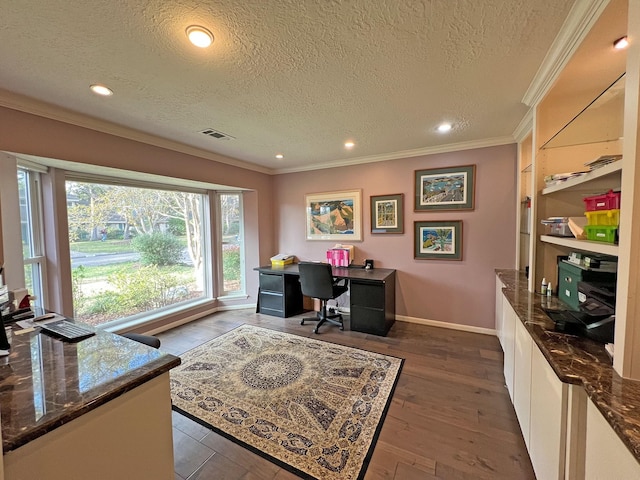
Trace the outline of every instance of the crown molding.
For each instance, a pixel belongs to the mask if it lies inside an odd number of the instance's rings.
[[[379,162],[442,153],[447,153],[466,150],[504,145],[515,143],[513,136],[505,136],[474,141],[462,142],[395,152],[384,154],[374,155],[349,159],[345,159],[319,164],[297,167],[277,169],[273,172],[276,174],[294,173],[331,168]]]
[[[413,157],[496,146],[514,143],[514,136],[507,136],[435,146],[348,159],[343,159],[311,165],[279,169],[272,169],[217,154],[176,142],[75,112],[24,96],[0,89],[0,106],[104,133],[174,151],[270,175],[308,171],[392,160]]]
[[[537,105],[550,88],[575,51],[607,5],[610,0],[576,0],[560,31],[552,44],[522,100],[523,103],[531,107]]]
[[[516,142],[519,143],[533,130],[533,108],[530,108],[514,131],[513,136]]]
[[[93,117],[82,114],[21,95],[10,92],[4,89],[0,89],[0,106],[88,129],[178,152],[265,174],[273,174],[273,170],[265,167],[218,154],[170,140],[159,137]]]

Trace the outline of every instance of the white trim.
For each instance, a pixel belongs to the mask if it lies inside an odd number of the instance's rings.
[[[534,108],[530,108],[514,131],[513,136],[515,140],[518,144],[522,142],[527,135],[530,134],[533,129],[533,114]]]
[[[256,310],[256,303],[251,304],[226,306],[217,306],[183,318],[181,318],[173,322],[161,326],[145,332],[145,334],[154,335],[177,327],[196,320],[221,311],[248,309]]]
[[[441,145],[401,151],[383,154],[360,157],[352,159],[344,159],[317,164],[290,168],[276,169],[272,173],[277,174],[292,173],[354,165],[370,163],[414,157],[442,153],[456,152],[473,149],[497,146],[515,143],[515,139],[511,136],[505,136],[479,140]]]
[[[412,150],[408,150],[348,159],[342,159],[303,166],[280,169],[273,169],[222,155],[174,141],[162,138],[123,126],[74,112],[0,89],[0,106],[100,132],[174,151],[265,174],[272,175],[300,172],[385,161],[441,153],[445,153],[510,144],[516,142],[512,136],[507,136],[427,147]]]
[[[580,0],[575,2],[568,16],[542,62],[522,100],[525,105],[532,106],[537,105],[550,88],[558,76],[609,2],[609,0]]]
[[[448,329],[488,335],[497,336],[497,333],[495,329],[458,324],[419,318],[400,315],[396,315],[396,320],[404,322]]]

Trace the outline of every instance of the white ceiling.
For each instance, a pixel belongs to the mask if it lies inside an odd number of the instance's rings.
[[[461,146],[509,143],[528,109],[521,101],[574,2],[569,0],[143,0],[66,1],[62,0],[7,0],[0,2],[0,87],[4,104],[17,109],[40,100],[60,118],[83,118],[82,123],[104,131],[106,122],[253,164],[256,168],[272,172],[301,170],[350,161],[402,156],[404,152]],[[213,46],[205,50],[190,46],[184,33],[187,25],[203,24],[216,35]],[[107,99],[92,94],[88,88],[91,83],[104,83],[116,93]],[[218,141],[197,132],[210,127],[236,138]],[[446,120],[455,126],[447,136],[436,132],[435,127]],[[342,145],[352,139],[357,145],[349,152]]]

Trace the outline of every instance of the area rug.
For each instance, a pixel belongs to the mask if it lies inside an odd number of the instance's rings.
[[[171,370],[171,390],[174,409],[304,478],[327,479],[358,479],[363,477],[402,366],[402,359],[253,326],[243,325],[184,354],[181,365]]]

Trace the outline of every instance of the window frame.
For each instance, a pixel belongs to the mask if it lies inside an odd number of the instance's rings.
[[[146,189],[152,189],[171,192],[189,193],[201,195],[201,212],[202,218],[206,223],[203,227],[203,266],[202,271],[203,277],[203,296],[199,298],[175,303],[161,308],[135,314],[110,321],[99,326],[109,331],[114,331],[123,327],[139,326],[167,315],[215,300],[212,284],[212,266],[214,262],[211,235],[212,230],[211,226],[212,220],[210,214],[211,191],[199,188],[126,178],[90,174],[71,171],[65,171],[65,185],[69,182],[84,183]]]
[[[44,221],[42,195],[41,169],[23,163],[18,161],[17,168],[18,176],[21,172],[25,175],[26,201],[25,209],[28,217],[26,224],[28,228],[30,252],[29,257],[25,257],[24,247],[22,251],[23,267],[25,271],[25,284],[30,283],[32,287],[30,294],[33,298],[34,305],[40,307],[47,305],[47,285],[46,252],[44,238]],[[18,205],[21,213],[20,218],[21,227],[23,223],[22,212],[22,205]],[[32,274],[27,279],[27,265]],[[23,233],[21,228],[21,239]]]
[[[216,282],[217,286],[216,291],[218,298],[246,297],[246,275],[245,268],[246,250],[244,230],[244,214],[243,191],[239,190],[220,190],[215,192],[215,210],[216,238],[216,251],[220,258],[216,265],[217,269]],[[239,229],[238,236],[240,240],[240,274],[241,290],[226,291],[224,285],[223,237],[222,228],[222,204],[221,199],[223,195],[237,195],[239,199]]]

